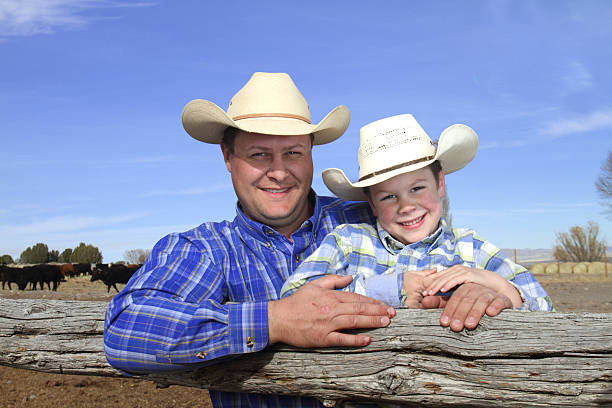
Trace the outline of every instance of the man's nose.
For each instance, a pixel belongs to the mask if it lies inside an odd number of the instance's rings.
[[[282,157],[278,156],[273,156],[266,174],[268,178],[273,179],[277,181],[283,181],[287,177],[288,173],[287,167]]]

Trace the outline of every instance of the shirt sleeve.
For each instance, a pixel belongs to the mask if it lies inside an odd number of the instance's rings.
[[[192,241],[181,234],[170,234],[158,242],[143,267],[135,274],[122,291],[111,300],[105,318],[104,343],[107,360],[113,367],[128,373],[135,373],[186,369],[191,364],[205,362],[238,354],[259,351],[268,344],[267,302],[226,303],[227,290],[222,266],[215,264],[206,240]]]
[[[328,234],[323,240],[318,248],[300,264],[293,274],[285,281],[280,293],[281,298],[286,297],[296,292],[300,287],[309,282],[323,277],[329,274],[339,274],[343,275],[348,274],[348,260],[347,255],[350,250],[350,244],[340,235],[337,229]],[[354,287],[354,282],[350,284]]]
[[[530,272],[524,267],[513,262],[503,254],[501,250],[489,242],[475,237],[474,242],[475,243],[474,256],[475,267],[495,272],[504,277],[517,288],[523,300],[522,306],[518,309],[522,310],[541,311],[554,311],[551,299],[541,285]]]
[[[281,298],[291,295],[306,283],[330,274],[353,275],[353,281],[342,290],[356,293],[380,300],[391,306],[398,307],[402,305],[401,283],[403,279],[403,273],[396,273],[395,268],[390,268],[382,275],[378,275],[372,267],[358,261],[360,254],[353,245],[351,233],[356,233],[347,226],[340,226],[326,236],[319,247],[307,258],[300,265],[284,284],[281,290]]]

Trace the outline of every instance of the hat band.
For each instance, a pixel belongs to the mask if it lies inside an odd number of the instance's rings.
[[[239,115],[232,118],[233,121],[244,119],[256,118],[269,117],[276,117],[296,119],[301,120],[311,125],[311,120],[307,118],[300,115],[283,113],[257,113],[255,114],[249,114]]]
[[[373,172],[362,177],[360,177],[358,181],[363,181],[378,175],[384,174],[397,169],[411,165],[426,161],[432,160],[436,156],[427,156],[422,158],[399,164],[379,171]]]

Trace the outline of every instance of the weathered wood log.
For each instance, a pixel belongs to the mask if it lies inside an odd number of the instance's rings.
[[[398,405],[427,406],[496,406],[503,407],[543,406],[569,407],[588,406],[612,406],[612,314],[523,312],[505,311],[495,318],[484,318],[475,330],[455,333],[439,325],[439,310],[400,310],[388,328],[368,331],[374,341],[368,347],[357,349],[299,349],[282,345],[210,366],[197,366],[188,371],[138,376],[165,385],[177,384],[219,390],[314,396],[332,405],[339,400],[375,401]],[[104,356],[102,339],[105,302],[0,299],[0,365],[57,373],[111,376],[121,375],[109,366]]]

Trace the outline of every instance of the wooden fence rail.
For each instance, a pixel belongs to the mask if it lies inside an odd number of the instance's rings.
[[[396,406],[402,405],[413,406],[519,407],[530,406],[577,407],[612,406],[612,314],[578,313],[556,313],[505,311],[495,318],[485,318],[475,330],[456,333],[439,326],[439,310],[400,310],[388,328],[368,331],[373,339],[371,346],[359,349],[298,349],[287,346],[278,346],[211,366],[198,366],[189,371],[139,376],[165,386],[174,384],[218,390],[315,396],[331,407],[341,401],[377,401]],[[102,339],[105,302],[0,299],[0,364],[14,367],[55,373],[112,376],[121,375],[108,365],[104,356]]]

